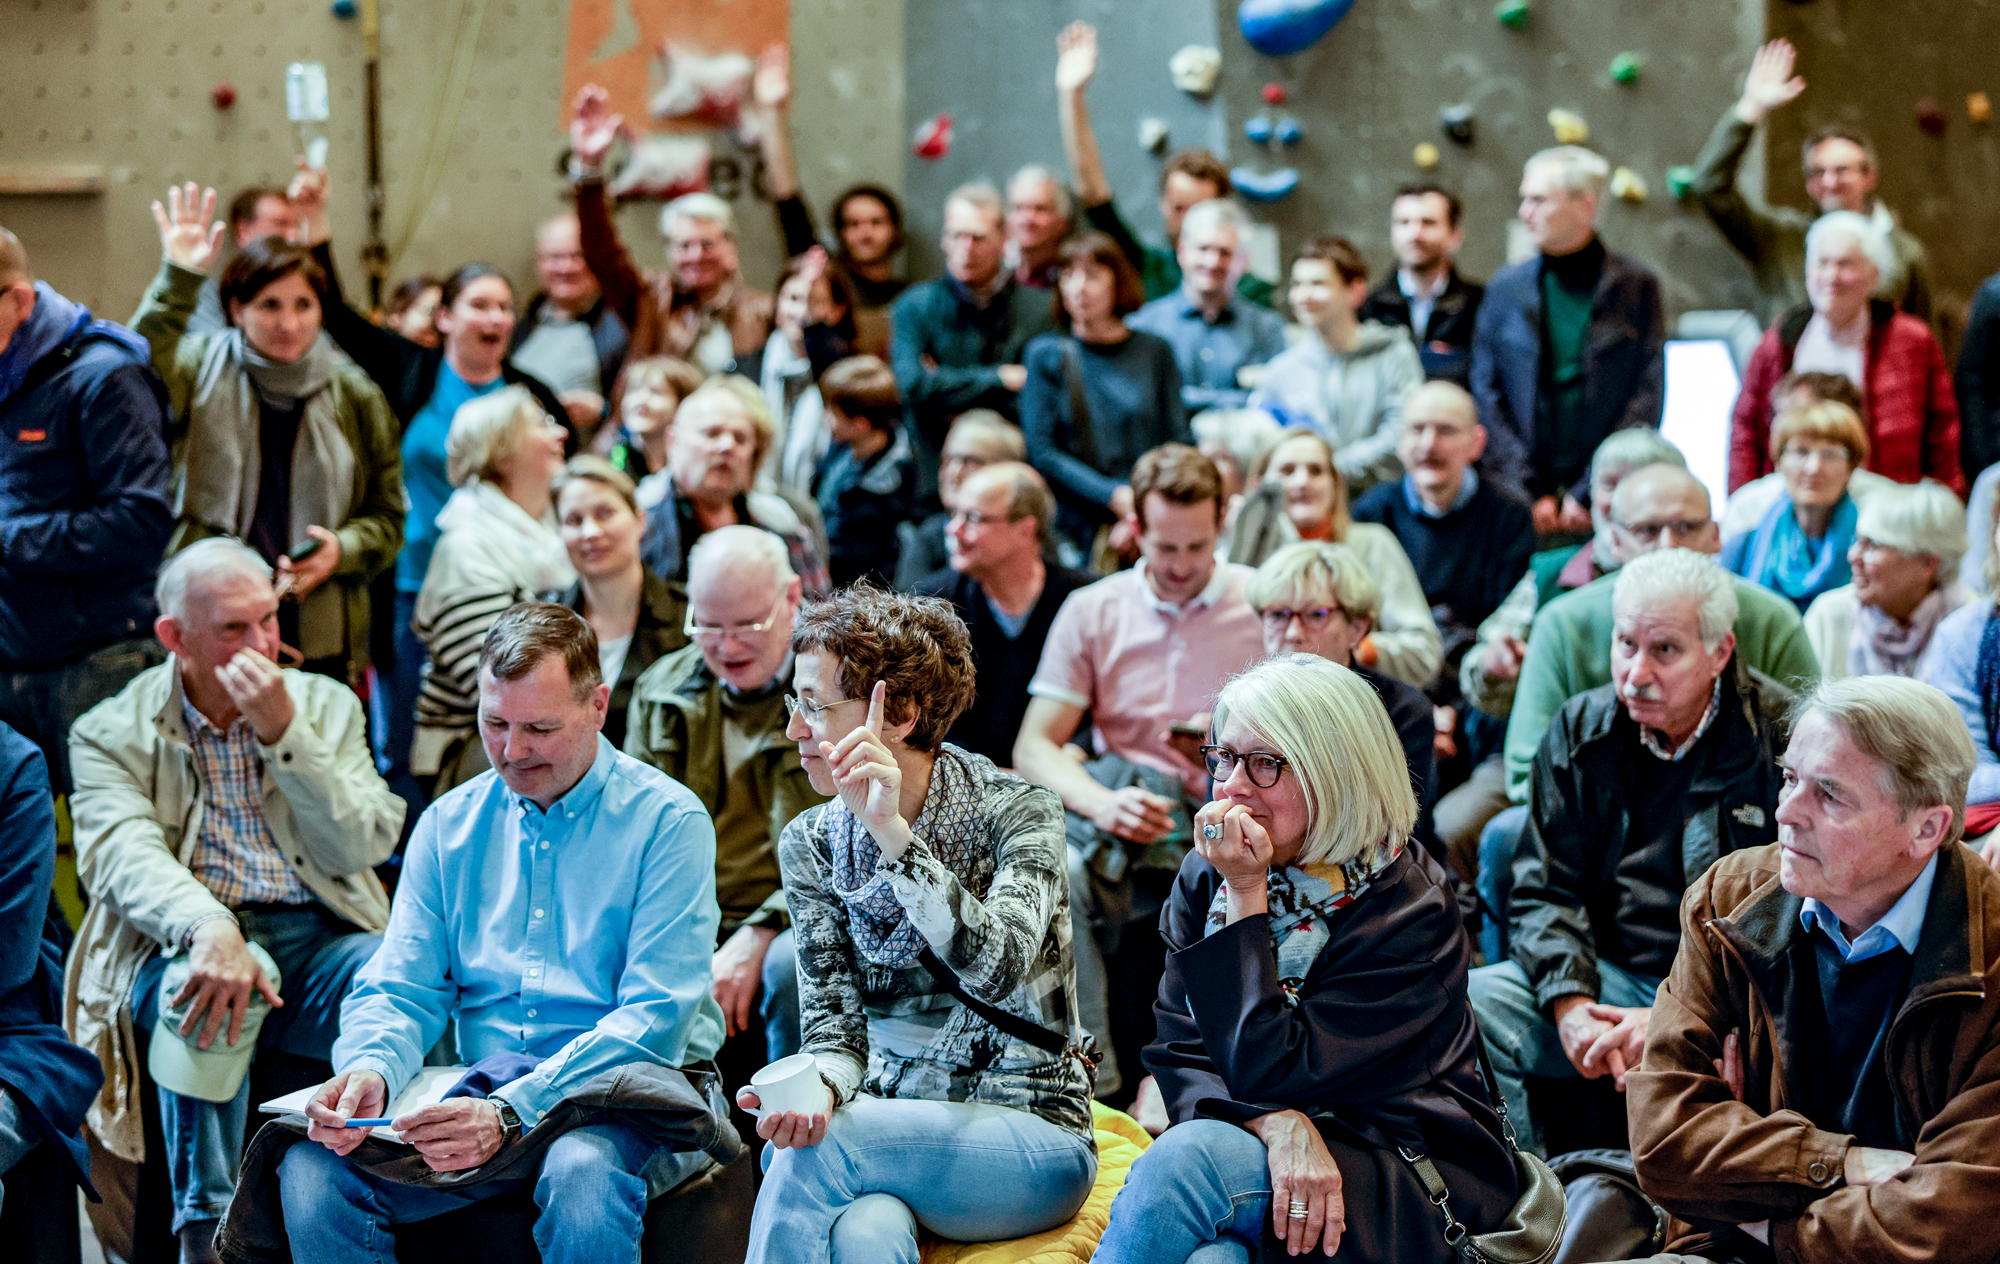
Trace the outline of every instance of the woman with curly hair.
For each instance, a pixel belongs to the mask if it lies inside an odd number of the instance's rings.
[[[796,935],[803,1049],[816,1058],[826,1106],[808,1113],[768,1113],[758,1122],[771,1156],[752,1222],[749,1260],[860,1264],[918,1260],[917,1229],[954,1241],[1011,1240],[1070,1220],[1093,1186],[1097,1167],[1089,1103],[1092,1077],[1076,1009],[1062,807],[1054,793],[997,769],[990,760],[941,741],[975,691],[967,629],[948,603],[856,586],[803,610],[794,632],[795,671],[789,728],[815,791],[839,797],[794,819],[779,841],[779,858]],[[747,1109],[762,1105],[747,1087],[736,1098]]]

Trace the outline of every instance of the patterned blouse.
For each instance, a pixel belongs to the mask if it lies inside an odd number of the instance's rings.
[[[862,1092],[881,1098],[979,1102],[1029,1111],[1088,1140],[1092,1136],[1089,1074],[1080,1062],[1013,1039],[964,1007],[919,964],[903,970],[874,964],[856,948],[847,904],[835,892],[831,831],[848,825],[846,808],[838,799],[794,818],[779,840],[779,857],[797,942],[803,1047],[814,1054],[838,1104]],[[945,811],[940,778],[935,776],[904,856],[877,866],[924,940],[959,977],[965,990],[988,1004],[1081,1042],[1074,986],[1063,811],[1055,793],[997,769],[989,759],[946,744],[939,760],[960,760],[981,800],[976,811]],[[964,879],[943,863],[942,829],[984,838],[993,862],[969,867],[990,876]]]

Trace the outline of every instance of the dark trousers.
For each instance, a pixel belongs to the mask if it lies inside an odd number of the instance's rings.
[[[53,793],[65,797],[72,789],[67,748],[68,733],[76,720],[99,703],[116,694],[140,672],[165,661],[166,652],[153,637],[127,638],[99,648],[72,663],[40,671],[7,673],[0,680],[0,720],[37,744],[46,758]]]

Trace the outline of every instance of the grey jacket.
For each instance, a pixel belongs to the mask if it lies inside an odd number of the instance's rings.
[[[1405,398],[1425,381],[1422,364],[1407,328],[1366,321],[1360,327],[1356,348],[1346,353],[1331,353],[1312,333],[1270,360],[1260,383],[1249,399],[1249,406],[1270,411],[1284,424],[1309,426],[1334,445],[1336,466],[1347,481],[1350,501],[1377,484],[1399,480],[1403,471],[1396,453],[1396,432]]]

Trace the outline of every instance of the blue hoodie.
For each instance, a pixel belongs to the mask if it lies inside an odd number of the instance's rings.
[[[36,282],[37,305],[0,354],[0,671],[41,671],[63,666],[108,643],[149,632],[155,612],[151,588],[173,524],[166,399],[143,339]]]

